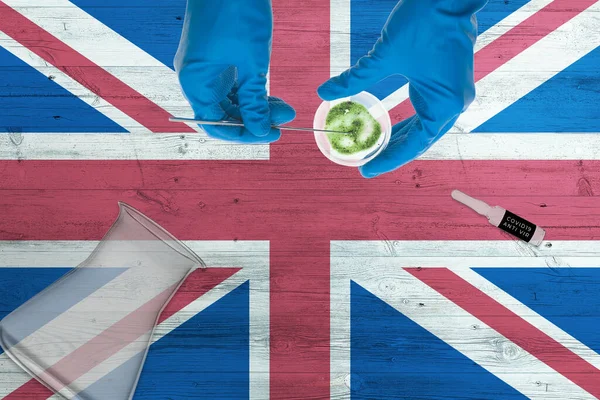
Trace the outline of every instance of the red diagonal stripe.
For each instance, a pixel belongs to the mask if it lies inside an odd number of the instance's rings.
[[[72,382],[97,365],[100,359],[105,360],[122,349],[126,344],[143,334],[145,332],[132,332],[130,327],[135,326],[136,318],[153,310],[163,302],[165,294],[168,295],[173,289],[169,289],[165,292],[160,294],[89,342],[95,351],[93,355],[86,353],[87,346],[82,346],[49,369],[60,369],[62,378]],[[209,268],[207,269],[199,269],[190,274],[163,310],[157,322],[159,324],[179,311],[240,270],[240,268]],[[44,400],[52,396],[53,392],[34,378],[3,398],[10,400]],[[102,354],[97,353],[99,346],[103,344],[104,335],[123,338],[119,345],[111,345],[112,341],[108,341]]]
[[[186,133],[195,131],[183,123],[170,123],[168,119],[170,115],[163,109],[55,37],[0,0],[0,30],[4,32],[34,53],[63,72],[95,94],[99,96],[153,132],[171,132]]]
[[[475,55],[475,78],[476,82],[488,75],[561,26],[597,2],[597,0],[555,0],[531,16],[479,51]],[[402,120],[415,113],[409,98],[391,110],[390,113],[394,122]]]
[[[242,269],[240,268],[208,268],[204,269],[198,269],[189,275],[163,310],[156,324],[159,324],[163,322],[203,295]]]
[[[590,364],[567,348],[484,293],[448,269],[444,268],[406,268],[405,270],[513,342],[594,396],[600,397],[600,370]]]

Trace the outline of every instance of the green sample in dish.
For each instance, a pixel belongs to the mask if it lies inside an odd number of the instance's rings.
[[[341,154],[347,155],[351,155],[370,148],[374,146],[378,141],[382,134],[381,124],[369,113],[366,107],[358,103],[350,101],[345,101],[331,108],[327,115],[325,129],[348,133],[349,134],[338,133],[328,133],[327,136],[330,143],[334,150]]]

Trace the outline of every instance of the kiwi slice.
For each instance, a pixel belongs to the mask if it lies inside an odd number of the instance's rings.
[[[328,133],[327,136],[332,147],[340,154],[349,155],[368,149],[376,144],[382,133],[381,125],[369,112],[366,107],[361,104],[350,101],[345,101],[331,108],[326,118],[326,122],[325,129],[343,132],[348,132],[348,134]]]

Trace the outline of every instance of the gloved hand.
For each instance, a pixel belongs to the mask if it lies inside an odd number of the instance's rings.
[[[317,92],[325,101],[353,95],[367,89],[388,76],[398,74],[404,75],[409,80],[409,93],[416,115],[394,126],[389,145],[378,157],[360,168],[362,175],[369,178],[391,171],[404,165],[422,154],[453,126],[459,116],[473,101],[475,93],[473,63],[475,42],[477,34],[477,22],[474,14],[486,4],[487,0],[402,0],[395,7],[373,49],[350,69],[324,83]]]
[[[235,142],[250,143],[269,143],[279,139],[280,131],[270,126],[289,122],[295,118],[295,110],[282,100],[267,96],[265,85],[270,60],[273,20],[270,0],[188,0],[183,30],[174,64],[184,94],[191,105],[197,119],[210,120],[242,120],[246,127],[202,126],[209,136]]]

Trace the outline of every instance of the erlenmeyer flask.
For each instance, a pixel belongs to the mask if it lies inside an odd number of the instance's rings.
[[[6,353],[25,370],[48,388],[68,399],[105,400],[127,400],[133,396],[150,341],[154,326],[162,309],[190,272],[199,267],[204,267],[203,261],[187,247],[154,222],[133,208],[123,203],[119,203],[120,211],[117,220],[89,257],[66,275],[4,318],[0,323],[0,344]],[[115,369],[119,372],[117,381],[106,384]]]

